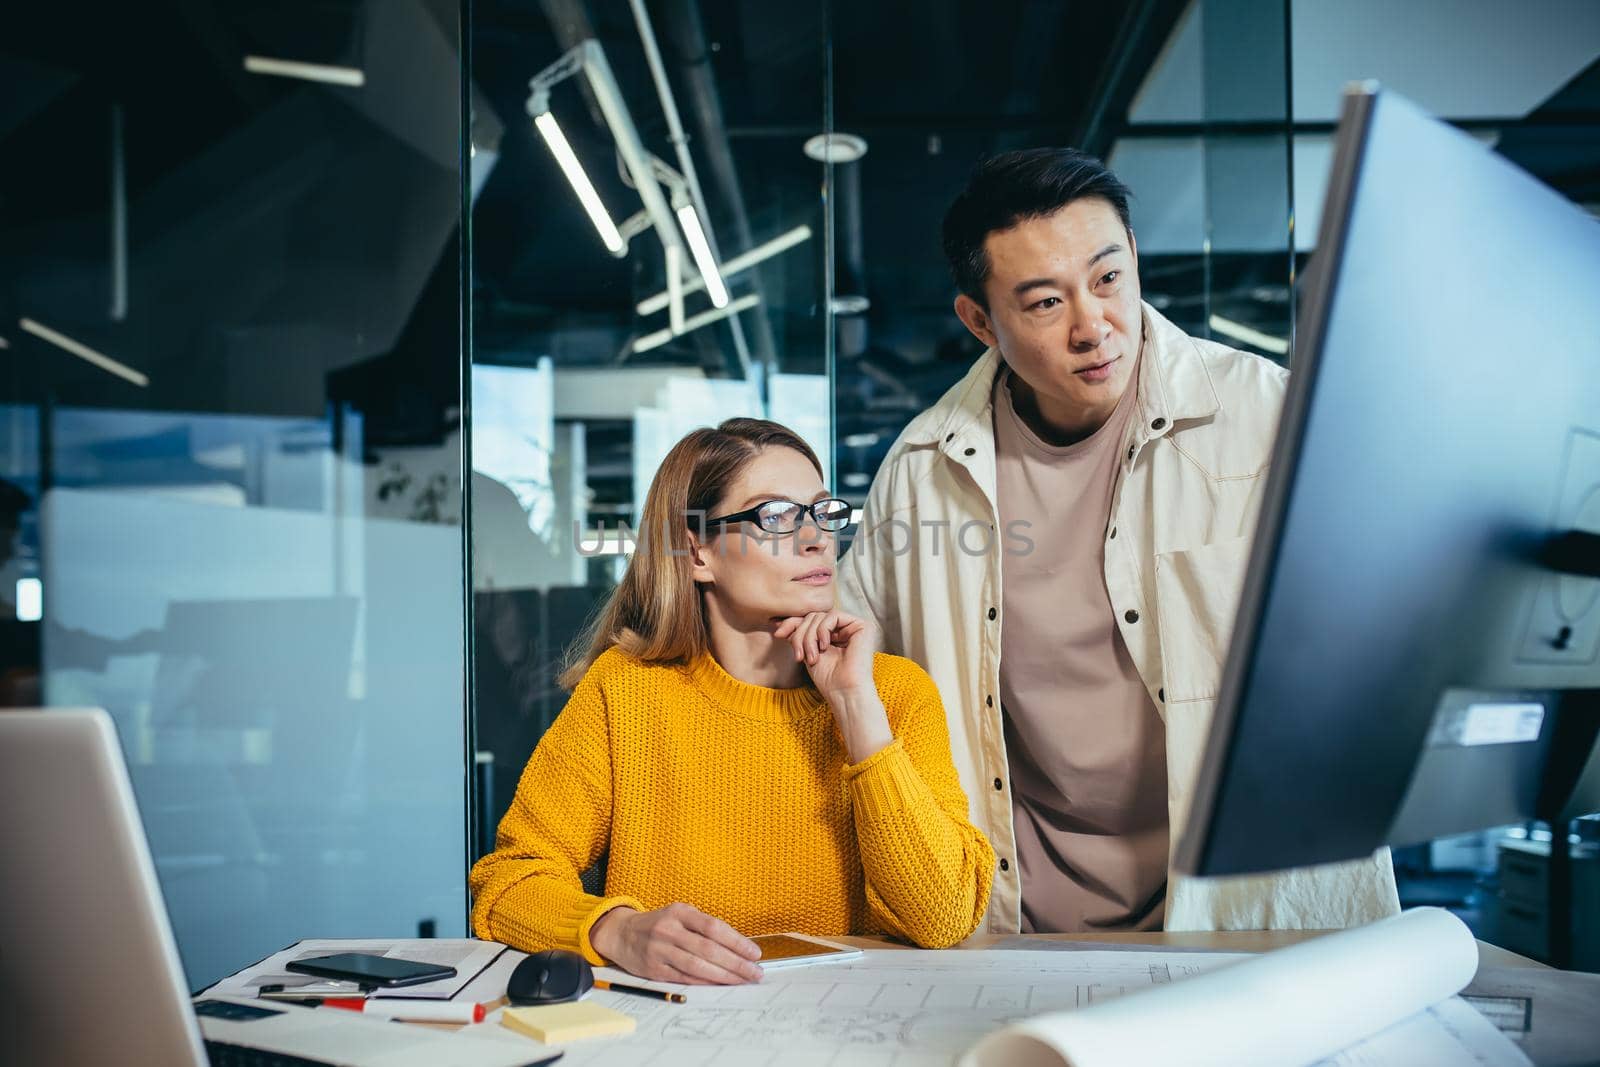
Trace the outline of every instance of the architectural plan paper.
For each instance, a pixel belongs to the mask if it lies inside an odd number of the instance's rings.
[[[1033,1047],[1048,1059],[963,1060],[974,1047],[1004,1029],[1044,1018],[1067,1019],[1174,993],[1254,961],[1234,953],[1127,951],[1002,950],[964,951],[869,950],[860,961],[770,975],[757,985],[722,987],[645,984],[686,993],[689,1002],[680,1006],[596,990],[589,998],[635,1017],[639,1024],[634,1034],[569,1047],[563,1067],[589,1067],[624,1062],[652,1067],[953,1067],[964,1062],[1002,1062],[1008,1067],[1071,1062],[1046,1044]],[[1120,1044],[1111,1063],[1290,1062],[1338,1067],[1380,1065],[1479,1064],[1488,1067],[1525,1067],[1527,1059],[1479,1013],[1451,997],[1475,967],[1476,946],[1468,933],[1465,959],[1413,924],[1379,930],[1404,962],[1375,975],[1364,965],[1348,978],[1383,997],[1426,983],[1445,992],[1389,1021],[1350,1008],[1342,994],[1324,991],[1337,967],[1349,964],[1340,950],[1293,964],[1295,993],[1247,991],[1242,1001],[1219,1010],[1227,1019],[1205,1021],[1155,1057]],[[1303,1055],[1286,1046],[1264,1048],[1257,1034],[1285,1028],[1285,1020],[1272,1018],[1291,1002],[1308,1003],[1315,1017],[1296,1029],[1322,1028],[1318,1051]],[[1132,1015],[1141,1031],[1162,1029],[1141,1010]],[[639,982],[602,967],[596,977]]]
[[[1470,985],[1462,993],[1462,998],[1493,1022],[1540,1067],[1590,1067],[1600,1061],[1600,975],[1538,967],[1481,967]]]
[[[1396,1064],[1469,1063],[1510,1067],[1529,1063],[1521,1051],[1481,1015],[1452,998],[1471,981],[1477,966],[1477,944],[1465,924],[1443,909],[1419,908],[1396,917],[1215,968],[1199,977],[1079,1011],[1037,1017],[984,1038],[962,1062],[965,1067],[1095,1067],[1133,1063],[1181,1063],[1188,1067],[1244,1063],[1290,1067],[1326,1060],[1338,1064]]]
[[[722,1067],[947,1067],[986,1033],[1036,1014],[1104,1002],[1133,991],[1177,981],[1240,958],[1232,954],[1085,952],[867,950],[862,960],[768,974],[760,984],[728,987],[645,984],[686,993],[688,1004],[676,1005],[596,990],[589,998],[633,1016],[639,1023],[634,1035],[569,1047],[562,1067],[626,1063],[665,1067],[712,1064]],[[639,980],[602,967],[595,976],[640,984]]]

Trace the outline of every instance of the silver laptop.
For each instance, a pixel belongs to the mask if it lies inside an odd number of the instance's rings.
[[[18,1065],[196,1067],[212,1064],[335,1065],[339,1067],[509,1067],[548,1063],[560,1055],[507,1035],[441,1031],[369,1019],[343,1011],[237,998],[210,998],[192,1003],[112,721],[100,710],[0,710],[0,1060]]]

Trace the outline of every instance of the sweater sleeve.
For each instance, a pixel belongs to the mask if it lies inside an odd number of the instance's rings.
[[[977,927],[988,906],[996,859],[988,840],[969,820],[967,802],[952,760],[944,711],[935,684],[919,666],[896,657],[879,656],[875,673],[896,739],[866,760],[845,768],[866,884],[867,903],[873,919],[883,931],[928,948],[948,947],[968,937]]]
[[[596,676],[601,670],[598,664],[585,677],[536,748],[521,777],[513,802],[498,827],[495,850],[475,863],[468,879],[473,896],[472,925],[476,937],[501,942],[525,951],[554,948],[578,951],[594,964],[605,964],[589,942],[590,930],[602,914],[618,906],[643,907],[629,897],[597,897],[583,891],[580,876],[605,850],[609,842],[612,795],[610,741],[604,693]]]

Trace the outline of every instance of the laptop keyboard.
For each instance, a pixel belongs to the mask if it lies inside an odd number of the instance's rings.
[[[333,1067],[328,1061],[316,1060],[207,1039],[204,1043],[211,1067]]]

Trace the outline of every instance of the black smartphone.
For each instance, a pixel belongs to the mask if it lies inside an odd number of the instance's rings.
[[[366,986],[396,987],[413,985],[456,976],[455,967],[428,963],[422,963],[372,954],[348,952],[295,960],[286,964],[286,970],[321,977],[353,981]]]

